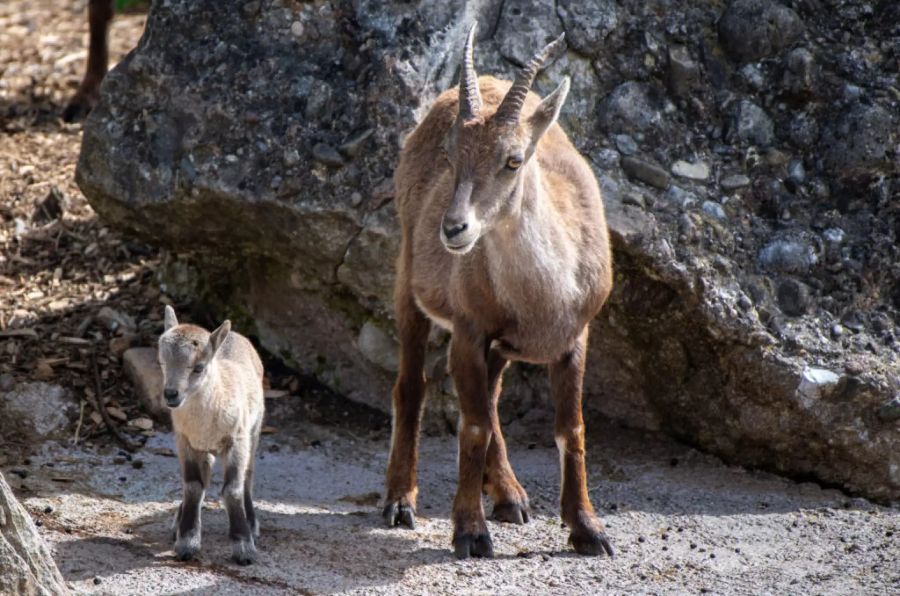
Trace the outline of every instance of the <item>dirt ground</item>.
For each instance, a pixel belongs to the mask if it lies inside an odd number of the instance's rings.
[[[0,372],[12,383],[42,379],[65,386],[85,407],[78,443],[50,443],[27,457],[15,442],[0,436],[0,464],[6,477],[39,524],[67,581],[77,593],[123,594],[342,593],[688,593],[900,593],[900,512],[828,489],[731,467],[665,438],[613,428],[595,428],[589,457],[591,496],[606,522],[619,555],[613,560],[580,558],[571,553],[557,515],[558,461],[548,422],[510,428],[511,460],[534,503],[534,520],[526,526],[490,525],[498,558],[457,562],[450,553],[449,507],[455,487],[455,445],[452,436],[423,439],[419,525],[415,532],[382,528],[378,505],[389,440],[387,418],[322,393],[296,392],[296,379],[281,379],[294,396],[267,400],[273,433],[264,437],[258,470],[257,494],[262,520],[259,563],[246,569],[230,564],[226,517],[214,489],[206,501],[204,550],[198,563],[177,563],[170,548],[169,522],[180,491],[172,437],[163,428],[133,432],[147,444],[133,454],[120,451],[90,407],[94,396],[122,414],[120,422],[141,415],[118,359],[123,346],[151,342],[166,295],[154,280],[158,253],[100,224],[72,181],[81,127],[63,124],[58,116],[82,74],[86,33],[84,0],[7,0],[0,5]],[[118,59],[139,39],[142,15],[117,16],[111,32],[112,59]],[[138,321],[134,330],[111,329],[95,319],[100,306],[110,306]],[[55,217],[39,207],[48,197],[63,207]]]
[[[591,497],[606,522],[618,553],[615,559],[578,557],[566,546],[567,532],[557,518],[558,462],[549,424],[513,428],[512,462],[534,505],[535,518],[524,527],[490,522],[497,558],[456,562],[450,549],[449,507],[455,487],[455,445],[452,438],[429,437],[423,441],[420,481],[420,516],[416,531],[383,528],[378,506],[388,446],[387,432],[300,422],[264,438],[257,474],[257,499],[261,518],[260,561],[245,569],[230,563],[226,514],[216,498],[221,477],[218,473],[204,512],[204,547],[198,563],[175,562],[170,541],[170,523],[180,490],[171,434],[158,434],[130,463],[113,449],[78,452],[48,448],[28,465],[23,503],[38,519],[65,578],[78,593],[127,594],[433,593],[562,594],[614,593],[831,594],[887,594],[900,592],[900,513],[817,486],[735,468],[661,437],[606,427],[589,450]],[[269,424],[303,419],[269,400]]]

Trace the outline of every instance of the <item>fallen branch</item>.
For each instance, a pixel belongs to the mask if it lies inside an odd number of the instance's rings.
[[[75,432],[73,444],[77,446],[79,441],[80,431],[83,423],[85,404],[85,400],[80,400],[80,413]]]
[[[113,423],[111,417],[102,404],[102,389],[97,358],[96,348],[91,351],[91,357],[95,389],[95,393],[92,397],[89,392],[84,392],[92,402],[92,405],[102,418],[105,425],[108,429],[127,451],[132,452],[136,451],[139,447],[128,440]]]

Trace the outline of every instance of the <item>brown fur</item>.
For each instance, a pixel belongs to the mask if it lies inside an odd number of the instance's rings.
[[[88,12],[89,28],[89,38],[88,55],[85,73],[77,91],[70,100],[63,112],[63,118],[67,123],[83,119],[97,103],[99,95],[99,88],[108,68],[108,29],[114,14],[114,0],[89,0]]]
[[[497,414],[502,372],[510,359],[549,365],[556,414],[556,435],[562,454],[562,518],[572,530],[571,539],[579,553],[613,552],[587,496],[581,393],[588,325],[601,308],[612,288],[611,256],[602,202],[595,176],[558,124],[552,123],[568,88],[567,82],[544,101],[529,92],[518,122],[511,125],[492,120],[511,83],[484,76],[477,80],[483,105],[476,117],[457,120],[459,90],[446,90],[407,140],[395,174],[396,202],[403,232],[395,288],[395,305],[401,348],[401,366],[393,394],[394,426],[388,474],[385,514],[390,524],[414,525],[419,422],[424,391],[423,359],[431,320],[453,329],[449,366],[460,399],[459,484],[453,508],[455,550],[458,556],[491,556],[492,548],[481,505],[482,488],[493,498],[495,517],[504,521],[527,522],[528,501],[509,464]],[[459,222],[468,222],[463,236],[476,238],[458,251],[443,231]],[[524,152],[525,162],[512,173],[503,169],[504,162]]]

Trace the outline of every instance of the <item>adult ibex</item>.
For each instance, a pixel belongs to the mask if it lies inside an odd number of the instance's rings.
[[[418,440],[425,381],[423,370],[430,320],[453,331],[448,363],[460,401],[459,448],[459,483],[453,506],[453,546],[457,558],[494,555],[481,500],[482,489],[493,499],[495,520],[517,523],[529,521],[529,500],[509,464],[497,412],[502,373],[511,359],[548,365],[556,413],[555,434],[561,457],[561,512],[576,552],[583,554],[614,554],[602,524],[594,512],[587,493],[582,412],[582,385],[588,338],[588,326],[610,293],[612,282],[611,256],[602,200],[593,172],[555,122],[569,90],[568,78],[543,100],[529,90],[544,61],[564,45],[562,36],[538,53],[511,84],[491,77],[476,78],[473,59],[474,25],[467,36],[458,89],[444,92],[405,143],[395,176],[396,200],[403,232],[395,288],[395,308],[401,346],[401,366],[393,393],[393,431],[384,515],[389,525],[414,526]]]

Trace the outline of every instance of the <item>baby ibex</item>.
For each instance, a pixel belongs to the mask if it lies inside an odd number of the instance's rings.
[[[197,555],[201,545],[201,509],[216,455],[223,457],[225,475],[223,495],[228,514],[234,561],[243,565],[253,563],[256,557],[254,538],[259,537],[259,526],[252,501],[252,484],[255,458],[264,412],[263,367],[259,357],[249,340],[235,332],[230,332],[230,322],[226,321],[212,333],[193,325],[179,325],[174,310],[165,306],[164,332],[159,341],[159,359],[164,379],[164,398],[171,411],[183,479],[183,500],[176,513],[174,548],[178,559],[187,560]]]
[[[467,36],[458,89],[444,92],[405,143],[395,175],[396,201],[403,231],[395,289],[395,308],[401,346],[401,366],[393,393],[393,431],[384,514],[388,524],[414,527],[418,439],[425,381],[423,366],[431,320],[453,332],[448,364],[459,398],[459,485],[453,504],[453,547],[457,558],[494,555],[482,505],[482,489],[493,499],[495,520],[522,524],[530,519],[528,498],[510,466],[497,412],[502,373],[511,359],[548,365],[556,413],[555,434],[561,457],[561,515],[571,530],[570,540],[578,554],[614,554],[587,494],[582,409],[582,384],[588,340],[588,325],[606,301],[612,286],[611,256],[602,200],[593,172],[555,122],[569,90],[568,77],[543,101],[529,90],[544,61],[564,46],[562,35],[536,55],[511,84],[491,77],[476,78],[473,59],[474,25]]]

